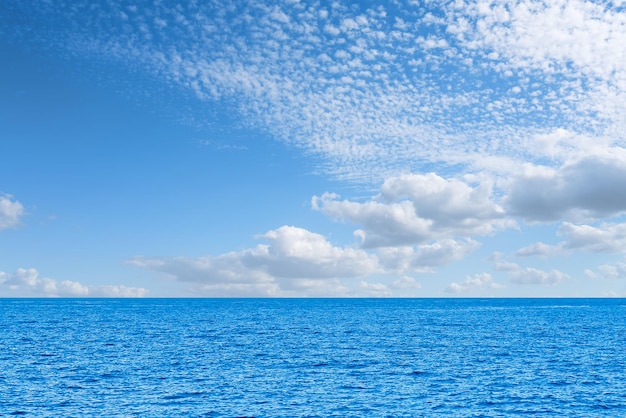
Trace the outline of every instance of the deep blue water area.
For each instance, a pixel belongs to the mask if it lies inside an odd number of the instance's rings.
[[[617,299],[0,299],[0,416],[144,417],[148,416],[259,417],[310,417],[530,416],[626,417],[626,300]]]

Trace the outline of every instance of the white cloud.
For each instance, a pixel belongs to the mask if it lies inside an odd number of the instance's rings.
[[[499,271],[514,271],[519,270],[519,265],[515,263],[497,260],[496,259],[493,266],[494,270]]]
[[[257,283],[244,283],[240,282],[232,283],[216,282],[218,283],[198,283],[193,285],[190,290],[195,294],[208,295],[219,297],[238,297],[279,296],[280,289],[278,285],[274,283],[265,283],[261,282]]]
[[[588,143],[623,144],[626,127],[626,60],[622,49],[626,41],[626,12],[614,4],[575,0],[544,2],[534,0],[486,2],[430,2],[421,8],[400,6],[368,8],[366,4],[348,7],[340,2],[325,10],[299,1],[270,6],[261,2],[243,1],[232,7],[220,3],[194,2],[172,8],[162,1],[131,11],[121,2],[111,1],[106,9],[88,7],[89,1],[44,3],[27,13],[11,30],[47,29],[40,21],[45,16],[59,23],[42,37],[73,54],[115,60],[193,92],[204,101],[237,98],[242,118],[276,137],[317,157],[319,171],[343,179],[374,184],[391,174],[422,170],[430,164],[445,164],[450,171],[499,163],[497,169],[509,171],[522,161],[536,160],[547,155],[559,162],[563,159],[545,139],[562,129],[572,138],[588,138]],[[565,139],[574,152],[589,145]],[[88,29],[78,22],[91,21]]]
[[[192,284],[195,290],[218,296],[224,296],[240,294],[251,296],[349,296],[354,294],[346,280],[367,277],[375,274],[404,276],[386,288],[361,286],[361,290],[382,294],[387,291],[419,288],[419,284],[409,277],[403,277],[408,273],[432,272],[434,268],[460,259],[477,248],[479,244],[471,239],[457,240],[447,239],[417,246],[388,247],[367,251],[359,248],[333,246],[321,235],[294,226],[284,226],[257,237],[270,242],[250,249],[213,256],[195,257],[135,257],[127,261],[127,264],[163,273],[178,281]]]
[[[585,275],[591,279],[595,279],[598,278],[598,274],[593,271],[589,269],[585,269],[584,272]]]
[[[611,141],[609,137],[595,137],[584,135],[562,128],[558,128],[552,131],[539,134],[527,139],[527,143],[528,147],[532,147],[534,152],[539,156],[543,157],[549,161],[559,162],[574,161],[582,159],[591,155],[600,155],[604,152],[611,149]],[[620,148],[615,148],[616,151],[620,152]]]
[[[284,226],[265,234],[260,237],[270,241],[270,246],[260,245],[246,258],[246,266],[253,268],[262,268],[274,277],[303,278],[358,277],[367,275],[376,271],[377,259],[362,250],[347,247],[343,248],[336,247],[331,244],[321,235],[299,228],[288,226]]]
[[[87,285],[88,292],[89,296],[96,297],[119,297],[123,298],[144,297],[149,293],[148,289],[142,288],[133,287],[129,287],[124,285]]]
[[[373,201],[362,203],[345,200],[339,202],[337,194],[325,194],[318,198],[314,198],[312,206],[331,218],[338,220],[347,220],[361,225],[366,229],[356,232],[362,238],[364,247],[403,245],[425,242],[432,239],[432,220],[421,218],[417,215],[411,202],[407,201],[392,203],[385,203]]]
[[[305,152],[314,161],[316,172],[354,183],[378,184],[386,178],[379,195],[359,202],[328,193],[313,199],[313,207],[332,218],[357,224],[362,248],[333,246],[322,236],[296,228],[283,227],[260,237],[270,242],[245,251],[197,258],[136,258],[131,263],[170,274],[209,291],[275,295],[284,292],[314,292],[336,283],[333,292],[345,291],[339,278],[425,271],[465,256],[479,245],[472,238],[515,226],[515,217],[531,222],[563,222],[559,231],[565,240],[553,246],[539,242],[521,249],[516,255],[550,255],[564,251],[623,252],[624,244],[620,225],[575,225],[626,214],[626,137],[626,58],[626,11],[615,3],[595,3],[579,0],[538,1],[527,0],[431,2],[417,7],[346,5],[339,0],[326,10],[297,1],[272,5],[244,0],[231,7],[219,2],[191,2],[173,8],[163,1],[131,9],[113,0],[104,8],[92,8],[87,0],[30,6],[15,5],[23,19],[4,18],[1,23],[18,39],[31,39],[20,33],[36,30],[48,43],[47,50],[61,49],[96,60],[110,60],[196,94],[200,101],[216,104],[233,102],[241,122]],[[509,272],[517,282],[554,282],[560,276],[499,261],[493,268]],[[0,229],[16,226],[23,209],[10,199],[12,213],[0,206]],[[442,174],[415,174],[435,170]],[[480,179],[466,174],[482,172]],[[79,22],[90,21],[88,29]]]
[[[567,237],[561,245],[563,249],[570,250],[578,250],[599,253],[613,253],[626,252],[626,224],[606,223],[602,223],[598,226],[584,225],[576,225],[565,221],[560,227],[558,231],[559,235]]]
[[[302,279],[280,280],[280,288],[277,286],[275,294],[283,296],[299,296],[303,295],[317,297],[348,297],[353,296],[353,291],[339,279],[335,278],[330,279]]]
[[[555,245],[550,245],[539,242],[532,244],[517,251],[515,254],[519,256],[532,256],[537,255],[544,256],[569,252],[574,251],[581,251],[595,253],[626,253],[626,223],[602,223],[596,226],[588,225],[579,225],[568,222],[563,222],[558,230],[558,235],[566,238]]]
[[[626,150],[619,148],[612,148],[601,154],[590,155],[565,164],[557,169],[528,165],[525,171],[508,184],[508,194],[505,203],[511,215],[520,216],[529,221],[553,221],[565,218],[575,220],[615,216],[626,212],[626,194],[622,192],[626,183]]]
[[[566,274],[554,269],[548,272],[531,267],[527,267],[512,271],[508,273],[509,280],[513,283],[523,285],[555,285],[570,277]]]
[[[556,254],[562,250],[562,246],[558,245],[554,246],[540,242],[536,242],[519,250],[515,252],[515,255],[520,256],[546,256]]]
[[[470,3],[458,2],[454,5],[462,4],[452,14],[457,37],[465,44],[477,50],[492,50],[502,58],[499,63],[502,69],[522,72],[530,76],[542,74],[545,80],[562,81],[559,98],[554,104],[544,103],[568,118],[570,123],[580,123],[587,119],[592,126],[594,116],[624,128],[624,108],[619,103],[624,101],[626,70],[622,45],[626,42],[625,15],[623,8],[615,4],[575,0],[548,2],[532,0],[489,2],[487,8]],[[570,109],[565,112],[552,105],[560,105]],[[601,91],[614,92],[602,98]],[[551,86],[549,81],[543,88]]]
[[[626,278],[626,263],[622,262],[619,262],[615,264],[605,264],[600,266],[599,269],[602,275],[606,279],[619,279]]]
[[[389,178],[382,185],[379,196],[363,203],[346,200],[339,200],[339,196],[327,193],[312,199],[312,207],[337,220],[345,220],[362,225],[363,229],[356,232],[363,240],[363,246],[368,248],[416,244],[438,239],[460,236],[488,235],[499,229],[513,226],[514,222],[504,217],[504,212],[492,199],[492,186],[488,181],[473,187],[457,179],[444,179],[432,173],[424,175],[417,174],[403,175]]]
[[[476,250],[481,245],[477,242],[470,239],[459,240],[445,239],[428,244],[425,244],[413,247],[409,246],[386,247],[378,248],[376,252],[380,263],[386,271],[391,272],[405,273],[410,272],[432,272],[435,267],[442,266],[461,259]]]
[[[515,263],[504,261],[500,258],[503,256],[499,253],[494,253],[490,260],[494,262],[493,270],[500,271],[506,271],[510,282],[521,285],[550,285],[550,286],[558,284],[569,277],[568,275],[558,270],[554,269],[548,272],[531,267],[522,267]]]
[[[196,258],[179,257],[159,258],[135,257],[126,263],[169,274],[178,281],[196,283],[198,289],[220,295],[226,295],[230,292],[270,296],[282,296],[294,294],[317,295],[345,295],[348,289],[338,281],[345,278],[364,277],[380,271],[377,257],[362,250],[348,247],[341,248],[332,245],[322,236],[303,229],[290,226],[284,226],[257,237],[271,242],[268,244],[260,244],[251,249],[214,256],[208,256]]]
[[[558,71],[557,66],[573,64],[575,71],[591,73],[604,79],[610,78],[617,69],[623,69],[623,64],[615,54],[624,39],[624,31],[622,25],[624,18],[617,7],[578,0],[547,2],[532,0],[524,1],[491,1],[465,6],[470,8],[470,13],[464,12],[475,17],[475,28],[465,25],[463,33],[469,36],[474,41],[485,44],[500,54],[517,59],[511,64],[545,68],[546,63],[552,63],[555,67],[545,69],[549,71]]]
[[[413,277],[407,276],[403,276],[398,279],[393,281],[390,286],[392,289],[405,290],[409,290],[411,289],[416,290],[422,287],[420,283],[416,281]]]
[[[89,285],[74,281],[68,280],[59,281],[51,278],[41,277],[36,269],[31,268],[29,269],[20,268],[11,274],[0,271],[0,293],[6,297],[101,297],[145,297],[148,291],[143,288],[128,287],[123,285]]]
[[[465,280],[461,283],[453,282],[446,286],[445,291],[446,293],[460,294],[469,293],[482,290],[491,289],[501,289],[506,286],[494,282],[491,275],[487,273],[473,275],[473,277],[467,276]]]
[[[24,209],[22,204],[18,201],[13,199],[13,197],[9,195],[4,195],[0,194],[0,230],[18,227],[21,218],[24,213]]]
[[[364,281],[360,281],[360,288],[367,296],[376,297],[388,297],[392,295],[392,292],[388,286],[384,284],[380,283],[372,283]]]

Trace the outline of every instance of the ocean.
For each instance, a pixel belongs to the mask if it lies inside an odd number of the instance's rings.
[[[458,417],[544,416],[559,417],[626,417],[626,300],[620,299],[0,299],[0,416],[69,417],[417,417],[437,416]]]

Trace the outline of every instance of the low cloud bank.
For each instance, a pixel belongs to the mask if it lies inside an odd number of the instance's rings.
[[[31,268],[28,269],[20,268],[13,273],[0,272],[0,295],[6,297],[142,297],[147,295],[148,291],[143,288],[129,287],[122,285],[87,285],[76,281],[66,280],[61,281],[45,277],[40,277],[38,270]]]

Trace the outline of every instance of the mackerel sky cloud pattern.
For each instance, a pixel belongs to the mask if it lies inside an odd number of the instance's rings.
[[[217,2],[171,5],[166,2],[132,4],[113,2],[40,3],[41,17],[51,14],[74,27],[58,34],[51,23],[46,34],[67,46],[69,53],[114,60],[141,69],[190,90],[205,100],[229,100],[249,123],[272,132],[275,136],[320,158],[320,170],[342,179],[379,184],[387,175],[420,170],[432,163],[443,164],[449,169],[477,167],[508,171],[507,161],[543,162],[549,156],[553,166],[568,156],[546,155],[538,137],[565,129],[590,144],[623,145],[625,122],[626,60],[623,53],[626,35],[623,5],[616,2],[596,4],[581,1],[451,2],[422,4],[417,1],[384,7],[373,3],[306,2],[284,1],[269,5],[256,2]]]
[[[304,155],[317,175],[355,189],[355,196],[341,196],[333,190],[312,190],[310,210],[352,230],[354,242],[337,245],[330,237],[290,224],[250,232],[263,244],[210,256],[130,256],[125,264],[152,270],[197,287],[197,291],[227,295],[350,295],[343,278],[359,279],[361,292],[380,296],[395,295],[405,282],[419,289],[411,274],[429,273],[470,256],[491,258],[493,274],[480,271],[454,275],[441,290],[449,294],[508,291],[499,272],[513,285],[554,287],[579,278],[544,263],[540,266],[519,265],[483,242],[498,246],[498,236],[540,230],[516,248],[506,248],[510,258],[519,261],[566,257],[574,253],[622,256],[626,189],[626,2],[569,0],[469,1],[429,1],[359,2],[283,0],[274,2],[238,1],[143,2],[35,1],[36,7],[15,1],[3,7],[10,11],[11,23],[0,27],[0,36],[42,44],[70,60],[115,65],[190,95],[208,106],[220,106],[242,125]],[[23,216],[22,204],[11,197],[0,195],[0,229],[15,228]],[[624,277],[622,261],[604,258],[594,266],[579,268],[588,277]],[[369,276],[395,276],[384,283],[366,282]],[[224,149],[249,150],[248,146],[229,144]]]

